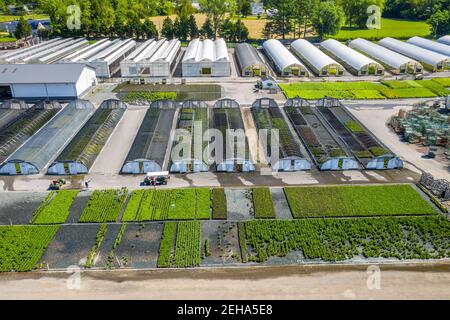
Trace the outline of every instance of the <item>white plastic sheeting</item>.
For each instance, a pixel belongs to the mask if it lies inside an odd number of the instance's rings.
[[[433,51],[448,56],[446,57],[450,57],[450,46],[437,42],[427,39],[419,37],[416,36],[409,39],[407,42],[425,49]]]
[[[342,65],[337,62],[308,41],[303,39],[298,39],[291,44],[292,51],[320,76],[330,75],[330,71],[336,75],[342,76],[345,70]]]
[[[120,63],[129,53],[133,51],[136,45],[135,41],[131,39],[117,41],[110,46],[96,54],[88,58],[89,65],[95,68],[97,77],[102,77],[109,78],[120,69]]]
[[[2,61],[6,63],[12,63],[23,62],[23,59],[32,56],[37,53],[41,52],[68,42],[73,40],[72,38],[62,39],[58,38],[58,39],[48,41],[43,43],[36,46],[13,52],[9,54],[2,56]]]
[[[423,69],[422,65],[418,62],[405,56],[384,47],[362,38],[352,40],[349,44],[349,47],[360,51],[366,54],[392,69],[398,73],[402,74],[406,73],[410,71],[414,73],[420,73]]]
[[[226,77],[231,75],[231,65],[228,50],[224,39],[219,38],[214,41],[207,39],[203,40],[195,39],[189,43],[182,61],[182,70],[183,76],[189,77],[202,76],[221,76]]]
[[[382,65],[351,48],[343,44],[338,41],[333,39],[328,40],[324,41],[320,44],[322,48],[329,52],[345,64],[350,67],[353,71],[359,75],[366,75],[372,73],[371,71],[374,70],[375,74],[383,74],[384,69]]]
[[[270,39],[263,43],[263,47],[266,53],[275,66],[281,74],[283,76],[295,75],[296,76],[309,76],[309,73],[307,69],[280,41],[274,39]]]
[[[444,55],[422,48],[409,43],[403,42],[399,40],[387,37],[379,41],[379,44],[387,48],[412,58],[422,63],[435,71],[444,69],[446,65],[450,62],[450,58]]]
[[[450,35],[445,35],[447,36],[444,36],[438,39],[437,41],[440,43],[442,43],[450,46]]]
[[[145,42],[135,50],[121,62],[121,76],[126,77],[148,76],[155,77],[169,77],[174,66],[178,55],[181,49],[181,42],[177,39],[170,40],[162,39],[158,41],[152,39]]]

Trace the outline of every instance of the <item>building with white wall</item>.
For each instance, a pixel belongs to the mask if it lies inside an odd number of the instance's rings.
[[[46,99],[50,98],[61,99],[73,99],[79,97],[89,90],[92,86],[96,85],[97,81],[94,69],[82,63],[74,63],[64,64],[0,64],[0,92],[4,92],[12,98],[29,99]]]

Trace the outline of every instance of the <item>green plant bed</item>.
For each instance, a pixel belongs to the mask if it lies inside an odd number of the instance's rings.
[[[34,268],[52,240],[58,230],[59,226],[0,226],[0,272],[13,271],[29,271]]]
[[[125,188],[120,189],[106,190],[95,190],[91,196],[81,216],[80,217],[79,222],[91,223],[112,222],[116,222],[117,220],[127,195],[128,190]]]
[[[201,223],[198,221],[189,221],[187,222],[179,222],[177,229],[176,241],[174,257],[174,266],[179,268],[180,267],[192,267],[200,265],[201,255]]]
[[[352,120],[345,122],[345,126],[351,131],[357,133],[365,132],[364,128],[357,122]]]
[[[70,213],[70,208],[75,198],[79,192],[78,190],[62,190],[60,191],[56,191],[50,192],[35,212],[31,222],[34,224],[61,224],[65,222]]]
[[[212,214],[212,218],[215,219],[222,219],[226,220],[227,218],[227,200],[225,192],[223,188],[215,188],[211,190],[211,198]]]
[[[292,251],[300,251],[305,259],[319,259],[327,261],[340,261],[362,256],[370,258],[417,259],[437,259],[450,257],[450,223],[444,218],[440,216],[431,216],[429,217],[410,217],[394,218],[390,217],[351,219],[313,219],[286,221],[280,220],[257,220],[238,223],[240,228],[245,228],[245,246],[250,245],[252,252],[247,253],[247,258],[251,261],[264,262],[270,257],[283,257]]]
[[[270,189],[266,187],[261,187],[257,188],[252,188],[252,196],[254,212],[255,214],[255,218],[260,219],[274,219],[276,216],[271,194]]]
[[[157,267],[162,268],[171,266],[171,262],[172,250],[173,247],[177,224],[176,222],[165,222],[164,224],[162,236],[160,243],[159,255],[157,262]]]
[[[410,185],[359,186],[315,187],[287,187],[284,189],[292,214],[294,218],[321,217],[341,216],[341,217],[364,216],[409,215],[432,215],[436,213],[432,206]]]
[[[149,102],[151,102],[159,100],[174,100],[178,97],[176,92],[129,92],[123,96],[121,100],[127,103]]]

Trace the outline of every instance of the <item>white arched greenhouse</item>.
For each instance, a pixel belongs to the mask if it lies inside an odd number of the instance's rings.
[[[447,36],[444,36],[440,38],[437,41],[440,43],[444,43],[442,44],[449,45],[450,47],[450,35],[445,35]]]
[[[373,58],[378,61],[391,71],[397,74],[416,73],[421,73],[423,70],[423,66],[419,62],[386,48],[365,39],[359,38],[353,40],[349,43],[349,47],[359,51]]]
[[[343,76],[345,71],[344,67],[340,64],[328,56],[315,46],[308,41],[303,39],[299,39],[294,41],[291,45],[291,50],[312,70],[319,76],[328,76],[332,75],[337,76]]]
[[[215,77],[228,77],[231,73],[231,63],[226,43],[223,38],[219,38],[214,41],[207,39],[203,40],[195,39],[190,42],[186,50],[186,52],[182,60],[182,73],[184,77],[212,76]]]
[[[357,75],[382,75],[384,72],[384,67],[377,62],[367,57],[355,50],[343,44],[338,41],[333,39],[328,39],[330,40],[323,41],[320,45],[324,50],[343,64],[352,72]]]
[[[410,38],[407,42],[416,46],[435,52],[445,55],[450,58],[450,46],[437,42],[427,39],[415,36],[415,37]]]
[[[409,43],[403,42],[399,40],[387,37],[379,41],[379,44],[387,48],[412,58],[422,63],[424,67],[429,69],[433,71],[441,71],[445,69],[450,62],[450,58],[444,55],[422,48]]]
[[[135,50],[120,63],[122,77],[137,77],[141,76],[152,77],[170,77],[173,69],[174,69],[178,56],[181,51],[181,42],[177,39],[168,40],[164,39],[157,40],[151,39],[145,42]]]
[[[307,69],[280,41],[273,39],[271,39],[264,42],[263,45],[266,54],[270,59],[274,66],[277,70],[281,76],[293,76],[308,77],[309,73]]]
[[[257,49],[251,45],[247,43],[238,43],[235,48],[235,53],[241,74],[243,77],[256,76],[266,76],[269,74],[269,70],[267,66],[263,61],[259,55]]]

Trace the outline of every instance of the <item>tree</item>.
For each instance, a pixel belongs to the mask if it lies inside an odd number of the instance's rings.
[[[331,1],[327,1],[325,2],[321,2],[314,13],[312,19],[312,24],[314,28],[322,39],[325,35],[335,35],[340,31],[344,18],[341,7],[335,3]]]
[[[438,36],[446,35],[446,34],[450,33],[450,15],[449,10],[444,11],[440,10],[437,10],[427,21],[427,22],[430,26],[431,27],[433,36],[437,37]]]
[[[176,17],[174,22],[173,23],[173,33],[175,38],[180,38],[181,36],[181,26],[179,17]]]
[[[28,37],[32,35],[32,29],[31,25],[27,22],[23,16],[20,18],[15,30],[14,35],[17,39],[20,39]]]
[[[251,14],[251,1],[249,0],[237,0],[236,3],[237,7],[237,11],[242,17],[246,17]]]
[[[271,0],[274,9],[274,12],[270,18],[272,22],[272,27],[273,33],[281,36],[284,40],[288,34],[293,31],[293,20],[294,12],[293,14],[294,2],[296,0],[281,0],[275,1]]]
[[[300,36],[303,28],[303,36],[305,39],[308,25],[311,21],[311,18],[313,13],[318,5],[319,0],[295,0],[293,9],[294,15],[294,19],[295,23],[294,32],[295,33],[297,27],[298,29],[298,35]]]
[[[147,38],[145,39],[157,38],[158,36],[158,32],[155,24],[149,19],[147,17],[142,25],[142,34]]]
[[[197,38],[199,35],[199,30],[197,24],[197,22],[194,16],[194,15],[191,14],[189,17],[188,23],[189,29],[189,35],[191,39]]]
[[[216,35],[214,35],[214,31],[212,27],[211,19],[209,18],[207,18],[204,23],[201,29],[201,34],[207,37],[208,38],[212,38]]]
[[[168,15],[164,20],[163,23],[161,31],[162,36],[168,39],[173,39],[174,35],[174,26],[172,21]]]
[[[225,15],[228,13],[232,15],[236,12],[236,0],[201,0],[199,1],[202,12],[206,13],[208,17],[212,23],[213,36],[216,37],[220,26],[223,23]]]
[[[194,13],[194,9],[190,0],[176,0],[175,3],[175,11],[177,15],[181,18],[186,18],[190,16],[190,15]]]
[[[265,39],[271,39],[274,34],[273,22],[270,22],[270,21],[266,23],[263,30],[263,35]]]
[[[346,20],[347,25],[351,26],[355,25],[360,28],[364,28],[366,25],[370,14],[367,11],[370,5],[375,5],[380,7],[380,12],[382,12],[384,5],[385,0],[354,0],[350,1],[346,0],[340,0],[339,3],[343,9]]]

